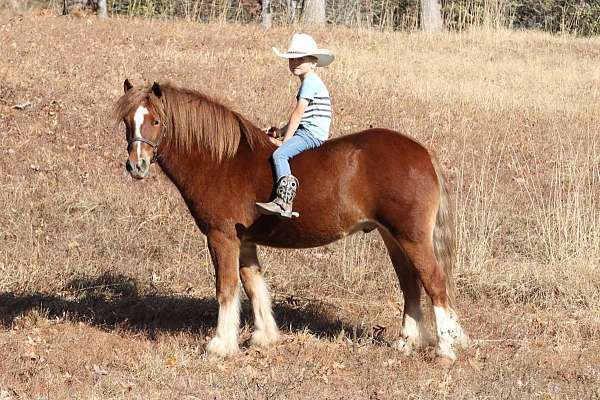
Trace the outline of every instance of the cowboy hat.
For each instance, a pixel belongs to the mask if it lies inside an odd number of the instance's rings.
[[[277,56],[288,59],[293,58],[298,58],[306,56],[312,56],[317,58],[317,66],[323,67],[329,65],[334,60],[334,56],[330,50],[324,49],[319,49],[314,39],[310,35],[302,33],[295,33],[289,41],[287,52],[282,52],[274,47],[272,49]]]

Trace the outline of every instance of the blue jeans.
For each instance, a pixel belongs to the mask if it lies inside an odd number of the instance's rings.
[[[275,150],[272,157],[273,159],[277,183],[284,176],[291,175],[291,172],[288,160],[300,153],[306,150],[315,148],[321,145],[324,142],[316,138],[304,128],[299,128],[292,137]]]

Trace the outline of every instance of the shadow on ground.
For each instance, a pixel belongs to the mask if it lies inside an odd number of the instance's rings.
[[[0,293],[0,325],[8,329],[18,317],[34,310],[40,311],[49,318],[64,317],[70,320],[81,321],[109,330],[119,330],[143,332],[152,338],[159,332],[204,332],[216,326],[218,315],[218,304],[214,298],[198,298],[160,294],[140,294],[135,280],[123,275],[104,274],[98,277],[78,277],[70,281],[59,295],[44,293]],[[335,337],[343,330],[352,332],[356,337],[364,334],[362,329],[347,323],[334,316],[332,307],[316,301],[299,301],[291,296],[274,303],[273,308],[278,325],[285,331],[292,332],[308,329],[319,337]],[[242,324],[246,323],[251,324],[251,309],[248,301],[244,301],[242,309]]]

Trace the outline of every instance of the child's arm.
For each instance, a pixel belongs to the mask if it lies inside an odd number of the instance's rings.
[[[308,105],[308,100],[301,97],[298,101],[296,106],[293,112],[287,125],[287,130],[281,142],[284,142],[290,139],[293,135],[297,129],[299,125],[305,110]]]

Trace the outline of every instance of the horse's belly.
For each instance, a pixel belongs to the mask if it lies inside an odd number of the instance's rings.
[[[345,235],[323,235],[318,237],[298,236],[286,236],[270,237],[266,238],[262,237],[257,237],[250,241],[256,244],[266,246],[284,248],[306,248],[323,246],[336,241],[345,236]]]
[[[362,221],[346,226],[320,224],[319,226],[303,224],[296,220],[289,221],[283,220],[271,225],[270,228],[266,226],[254,226],[244,235],[244,239],[257,244],[274,247],[289,248],[305,248],[322,246],[336,241],[344,237],[359,231],[368,232],[376,228],[376,224],[371,221]]]

